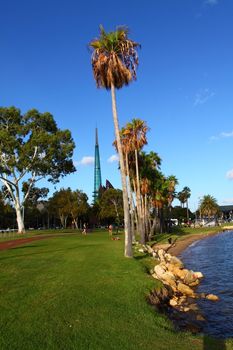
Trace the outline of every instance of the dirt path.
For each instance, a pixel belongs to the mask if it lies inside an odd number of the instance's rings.
[[[20,245],[26,244],[31,242],[34,241],[45,239],[65,236],[77,234],[78,233],[64,233],[60,234],[53,234],[29,237],[27,238],[21,238],[13,240],[5,241],[0,242],[0,251],[3,250],[5,250],[16,247]]]
[[[5,250],[16,247],[23,244],[26,244],[32,241],[44,239],[49,237],[45,237],[39,236],[37,237],[32,237],[24,238],[13,240],[2,242],[0,242],[0,250]]]

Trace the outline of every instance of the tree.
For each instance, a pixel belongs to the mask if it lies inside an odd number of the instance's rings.
[[[61,222],[62,227],[66,229],[67,224],[67,220],[70,214],[70,196],[71,192],[70,188],[66,189],[62,188],[61,190],[57,191],[53,194],[52,198],[50,198],[49,203],[50,211],[51,211],[58,216]]]
[[[77,191],[71,191],[69,200],[70,212],[72,219],[76,228],[78,228],[78,219],[83,216],[87,214],[88,212],[89,207],[88,202],[88,197],[86,194],[79,190],[75,190]]]
[[[97,87],[101,87],[111,91],[112,101],[112,108],[117,147],[119,154],[121,176],[123,195],[124,216],[125,232],[125,257],[133,257],[132,242],[132,236],[130,230],[130,220],[127,187],[124,161],[120,137],[119,124],[116,103],[115,88],[119,89],[136,79],[136,69],[138,65],[138,58],[136,49],[140,45],[128,38],[128,29],[125,27],[119,27],[113,32],[106,33],[103,27],[100,25],[100,37],[92,40],[89,45],[93,52],[92,55],[92,66],[95,80],[96,80]]]
[[[185,186],[182,191],[177,194],[177,198],[178,198],[182,206],[184,207],[184,203],[186,203],[186,217],[188,223],[189,220],[189,214],[188,203],[188,199],[189,199],[191,195],[191,191],[189,187]]]
[[[100,216],[102,219],[106,219],[108,220],[108,224],[114,222],[118,225],[123,219],[124,214],[123,211],[122,191],[118,189],[107,189],[102,195],[99,202],[100,210]]]
[[[22,115],[19,109],[14,107],[6,108],[1,107],[0,110],[0,180],[6,188],[6,189],[15,209],[19,233],[25,232],[23,213],[24,204],[30,196],[31,191],[37,182],[44,178],[53,183],[59,182],[59,178],[75,171],[72,159],[74,144],[69,130],[59,130],[53,117],[49,112],[41,113],[33,109]],[[27,189],[23,194],[22,190],[25,185],[27,181]]]
[[[130,123],[126,124],[125,133],[128,133],[128,137],[131,145],[131,149],[134,153],[135,157],[135,163],[136,179],[135,183],[136,191],[136,195],[137,211],[139,232],[140,234],[142,244],[145,244],[145,228],[143,222],[143,211],[141,198],[140,183],[139,167],[138,158],[138,153],[147,142],[146,134],[148,129],[146,122],[142,120],[138,119],[133,119]]]
[[[202,199],[199,208],[200,213],[203,213],[201,214],[208,217],[209,220],[212,216],[215,216],[219,211],[219,207],[217,203],[217,201],[213,196],[209,195],[204,195]]]

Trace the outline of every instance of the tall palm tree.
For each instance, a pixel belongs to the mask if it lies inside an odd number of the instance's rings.
[[[183,189],[183,191],[185,198],[186,206],[187,218],[187,222],[189,222],[189,211],[188,204],[188,200],[191,196],[191,191],[189,187],[185,186]]]
[[[178,181],[176,177],[173,175],[172,175],[168,177],[167,180],[168,197],[167,198],[168,202],[169,220],[169,232],[171,232],[171,212],[172,206],[171,206],[173,199],[174,201],[175,195],[175,188],[177,184],[178,186]]]
[[[137,209],[139,228],[141,239],[141,243],[145,245],[145,229],[143,223],[143,211],[141,198],[140,187],[139,165],[138,160],[138,154],[139,152],[147,142],[146,134],[148,130],[148,127],[145,121],[142,120],[137,118],[134,118],[131,122],[126,125],[126,131],[127,129],[130,136],[130,138],[131,148],[135,155],[136,182],[136,197]]]
[[[102,87],[108,90],[111,90],[113,119],[119,155],[122,185],[124,210],[125,238],[125,257],[133,257],[132,242],[132,238],[130,230],[130,222],[128,196],[126,179],[123,155],[120,137],[118,117],[116,103],[115,88],[119,89],[136,79],[136,69],[138,65],[138,56],[136,50],[140,45],[128,38],[128,29],[125,27],[119,27],[113,32],[106,33],[103,27],[100,26],[100,36],[89,43],[89,46],[92,50],[92,66],[95,80],[96,80],[97,87]]]

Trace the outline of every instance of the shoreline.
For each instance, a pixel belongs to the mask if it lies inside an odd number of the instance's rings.
[[[195,234],[188,235],[176,241],[175,245],[174,246],[170,248],[168,252],[173,255],[178,256],[194,242],[213,236],[223,233],[224,231],[220,229],[220,231],[216,232],[205,233]]]

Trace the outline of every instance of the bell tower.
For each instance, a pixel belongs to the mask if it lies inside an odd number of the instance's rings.
[[[100,160],[99,152],[98,135],[98,131],[96,127],[95,134],[95,154],[94,173],[94,183],[93,200],[95,204],[99,194],[99,190],[102,185],[101,173]]]

